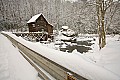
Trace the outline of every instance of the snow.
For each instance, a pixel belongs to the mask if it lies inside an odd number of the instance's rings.
[[[120,47],[120,41],[118,41],[118,40],[120,36],[120,35],[117,35],[113,37],[114,36],[107,35],[107,45],[101,50],[99,50],[98,41],[96,41],[96,43],[91,47],[94,47],[92,52],[87,52],[89,53],[84,54],[85,56],[90,58],[92,60],[96,62],[96,64],[97,64],[102,67],[116,75],[120,77],[120,68],[119,70],[120,66],[120,61],[119,63],[120,59],[119,56],[120,58],[120,49],[119,51]],[[96,40],[98,40],[97,37]]]
[[[66,0],[64,1],[69,1],[74,2],[79,0]]]
[[[36,21],[36,19],[38,19],[41,14],[44,16],[41,12],[40,14],[37,14],[32,17],[27,23],[31,23]],[[52,25],[53,27],[53,25],[48,22],[48,24]],[[48,21],[47,18],[46,20]]]
[[[60,37],[59,35],[57,39],[57,36],[56,39],[65,40],[70,40],[74,37],[69,37],[62,35]]]
[[[100,54],[101,54],[99,59],[97,59],[97,64],[99,64],[108,70],[117,75],[120,76],[120,64],[119,60],[120,62],[119,56],[120,58],[120,49],[119,51],[120,47],[120,41],[117,41],[119,37],[119,35],[114,36],[116,37],[108,37],[107,39],[107,43],[106,47],[102,49],[102,50],[97,53]],[[94,57],[96,57],[95,55]]]
[[[12,43],[5,37],[4,36],[0,34],[0,80],[40,80],[40,78],[38,78],[38,72],[26,61],[20,53],[17,48],[13,47]]]
[[[34,15],[27,23],[35,22],[37,18],[42,14],[40,13],[41,14]]]
[[[68,28],[68,26],[62,26],[62,28],[67,30]]]
[[[67,31],[63,31],[61,30],[61,31],[59,31],[59,35],[55,37],[56,40],[74,40],[75,38],[74,36],[71,36],[75,34],[75,32],[72,30],[69,29]],[[64,33],[65,35],[63,35]],[[66,37],[65,35],[67,35]],[[69,37],[68,37],[69,36]]]
[[[67,45],[65,43],[60,47],[62,48],[66,48]]]
[[[98,45],[97,37],[95,37],[96,40],[94,45],[90,46],[93,47],[93,50],[84,54],[81,54],[75,50],[74,49],[73,53],[62,52],[57,50],[52,49],[46,46],[44,46],[40,43],[35,43],[27,41],[20,37],[16,37],[16,36],[10,33],[6,33],[18,41],[25,45],[33,50],[34,50],[42,55],[59,64],[82,76],[90,80],[120,80],[120,71],[119,66],[120,68],[120,50],[120,42],[118,41],[117,40],[119,36],[112,37],[108,36],[107,37],[107,43],[106,47],[101,50],[99,50]],[[78,40],[80,40],[79,38]]]

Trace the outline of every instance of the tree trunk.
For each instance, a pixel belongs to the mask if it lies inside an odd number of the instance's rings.
[[[101,28],[102,26],[101,38],[102,42],[101,45],[102,49],[106,44],[106,36],[105,32],[104,19],[104,13],[102,13],[102,20],[101,24],[102,22]]]
[[[104,23],[105,12],[104,9],[104,0],[96,0],[96,5],[97,3],[96,8],[98,20],[98,28],[99,42],[99,47],[100,49],[104,47],[106,44],[106,38],[105,34],[106,36],[105,31],[105,30],[104,26],[105,28]]]

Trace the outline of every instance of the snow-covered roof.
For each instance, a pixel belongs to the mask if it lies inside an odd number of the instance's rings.
[[[37,20],[39,16],[42,15],[43,15],[43,17],[45,16],[41,13],[39,14],[37,14],[32,17],[27,23],[31,23],[36,21],[36,18]],[[53,25],[48,22],[48,25],[49,23],[52,27]],[[44,20],[49,21],[47,19]]]
[[[35,22],[37,18],[42,14],[40,13],[41,14],[34,15],[27,23]]]
[[[62,26],[63,29],[68,29],[68,26]]]

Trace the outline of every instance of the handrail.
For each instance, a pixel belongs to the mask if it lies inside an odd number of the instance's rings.
[[[39,53],[38,53],[35,51],[27,47],[14,39],[10,36],[6,34],[2,33],[4,35],[12,42],[14,46],[17,46],[19,50],[21,50],[24,54],[23,54],[21,54],[25,57],[24,55],[25,53],[26,56],[30,58],[34,62],[41,67],[51,75],[58,80],[87,80],[87,79],[72,71],[68,69],[53,61],[43,56]],[[42,77],[46,77],[46,78],[45,80],[50,80],[48,79],[47,79],[49,77],[44,76]],[[73,75],[69,75],[68,72],[72,74]],[[44,73],[43,75],[45,75]]]

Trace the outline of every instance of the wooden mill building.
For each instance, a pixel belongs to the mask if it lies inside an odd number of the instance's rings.
[[[46,36],[50,37],[50,36],[53,32],[53,26],[47,22],[47,21],[43,15],[42,14],[38,14],[34,16],[26,23],[28,24],[29,32],[47,32],[48,35]]]
[[[44,30],[44,31],[48,32],[48,34],[54,33],[53,32],[53,26],[47,22],[47,21],[42,14],[38,14],[34,16],[27,22],[29,28],[29,32],[40,32]]]

